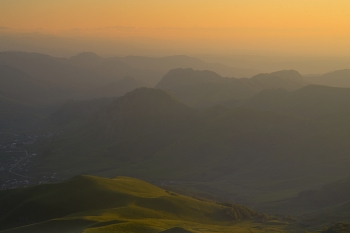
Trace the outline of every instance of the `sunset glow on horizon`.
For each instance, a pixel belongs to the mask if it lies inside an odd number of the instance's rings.
[[[209,44],[213,43],[222,49],[235,43],[235,48],[242,49],[263,47],[267,49],[274,49],[278,51],[309,50],[314,53],[331,50],[335,52],[348,51],[348,42],[350,38],[350,2],[346,0],[330,1],[326,0],[294,1],[268,0],[264,1],[254,0],[240,1],[220,0],[216,1],[202,0],[192,0],[188,1],[180,0],[169,1],[163,0],[125,0],[115,1],[77,0],[73,1],[65,0],[58,1],[42,0],[2,0],[0,11],[0,26],[4,29],[31,32],[40,32],[64,36],[80,36],[104,38],[128,38],[132,40],[136,38],[149,38],[159,40],[170,40],[176,43],[186,43],[190,46],[197,43]]]

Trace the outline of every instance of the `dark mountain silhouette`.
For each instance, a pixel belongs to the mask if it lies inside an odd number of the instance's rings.
[[[41,54],[18,52],[2,52],[0,55],[0,64],[8,65],[21,70],[39,82],[55,89],[61,90],[64,94],[64,99],[75,98],[83,98],[84,96],[88,96],[89,91],[93,89],[102,88],[125,78],[126,76],[131,75],[138,80],[145,80],[145,85],[150,86],[154,78],[161,77],[158,71],[140,69],[136,67],[132,67],[121,62],[112,62],[90,53],[83,53],[69,59],[57,58]]]
[[[50,89],[49,96],[41,95],[39,91],[33,90],[41,99],[51,103],[55,99],[65,100],[70,99],[86,99],[90,98],[120,96],[135,88],[143,86],[151,87],[158,83],[165,74],[164,80],[160,82],[157,86],[171,91],[179,99],[192,106],[206,106],[221,102],[231,98],[239,99],[248,98],[263,89],[281,87],[291,90],[297,89],[301,85],[297,71],[284,71],[278,72],[272,77],[254,77],[250,79],[223,78],[214,72],[206,71],[202,73],[187,69],[172,71],[167,74],[168,70],[180,67],[211,68],[216,72],[225,66],[218,64],[208,64],[198,59],[184,56],[177,56],[158,58],[136,57],[121,57],[103,58],[93,53],[85,52],[69,58],[57,58],[42,54],[19,52],[0,52],[0,64],[20,70],[29,76],[32,83],[34,81]],[[221,74],[231,74],[235,72],[226,66],[226,71]],[[177,76],[177,81],[171,81],[173,76]],[[32,85],[27,85],[30,92]],[[27,94],[25,98],[32,98]]]
[[[272,113],[263,113],[244,109],[230,110],[219,106],[206,110],[198,112],[179,102],[164,91],[155,89],[140,88],[119,98],[101,110],[81,129],[82,136],[74,136],[82,140],[69,142],[87,150],[93,145],[99,145],[95,148],[104,148],[104,144],[109,144],[109,149],[100,149],[101,154],[118,159],[122,156],[123,160],[130,161],[140,157],[152,159],[142,166],[154,166],[151,164],[162,164],[162,166],[169,166],[166,171],[168,175],[179,172],[178,167],[187,174],[193,166],[197,166],[199,170],[191,175],[184,175],[188,179],[216,179],[220,177],[235,173],[242,167],[257,159],[261,159],[271,154],[275,156],[280,153],[284,153],[283,147],[292,142],[313,132],[306,122],[296,119]],[[216,161],[205,175],[202,174],[203,170],[212,159]],[[173,163],[158,161],[166,158]],[[80,152],[80,159],[84,160],[84,152]],[[109,169],[113,171],[115,165],[109,164]],[[224,165],[227,169],[218,169]],[[150,158],[156,154],[160,156]],[[161,167],[154,167],[155,171]],[[72,152],[67,151],[67,155]]]
[[[268,74],[260,74],[252,77],[251,80],[252,81],[256,84],[260,85],[262,90],[263,89],[280,88],[284,88],[288,90],[294,90],[298,89],[303,86],[307,85],[307,84],[303,79],[303,78],[297,71],[293,70],[282,70],[284,71],[279,71]]]
[[[11,78],[13,85],[8,87],[6,91],[18,91],[20,86],[27,86],[26,90],[21,92],[23,97],[28,100],[34,97],[38,96],[37,101],[52,103],[54,101],[58,99],[62,101],[72,98],[77,99],[82,99],[111,96],[120,96],[137,87],[144,86],[150,86],[154,78],[161,77],[156,71],[135,68],[120,62],[109,63],[106,59],[99,57],[95,54],[91,53],[83,53],[69,59],[57,58],[42,54],[19,52],[0,52],[0,65],[10,67],[14,69],[21,70],[16,73],[12,72]],[[135,78],[134,82],[125,78],[129,74],[138,77],[146,82],[144,83]],[[44,87],[49,90],[46,94],[36,88],[39,86]],[[30,83],[36,83],[35,87]]]
[[[50,116],[46,121],[46,127],[65,127],[63,131],[69,131],[65,134],[67,137],[66,142],[68,147],[64,146],[60,148],[67,151],[67,155],[70,154],[69,149],[80,145],[78,150],[74,158],[79,161],[88,154],[96,150],[100,150],[100,154],[104,159],[100,159],[94,154],[89,158],[97,159],[104,163],[110,159],[112,159],[107,167],[94,165],[97,170],[121,165],[116,161],[131,161],[146,158],[172,143],[197,124],[197,115],[196,111],[181,103],[169,94],[162,90],[147,88],[139,88],[123,96],[110,102],[111,99],[99,99],[86,101],[76,102],[72,100],[67,102],[60,110]],[[91,150],[93,144],[95,149]]]
[[[294,82],[298,82],[302,84],[305,84],[305,82],[304,78],[298,71],[294,70],[280,70],[282,71],[278,71],[270,73],[271,76],[275,76],[287,79]]]
[[[263,74],[257,75],[249,79],[244,78],[240,79],[232,78],[224,78],[211,71],[196,71],[192,69],[176,69],[170,71],[163,77],[162,81],[157,84],[156,88],[160,88],[168,91],[185,103],[190,106],[197,107],[209,106],[219,103],[223,103],[231,99],[236,100],[249,98],[260,91],[265,89],[278,88],[285,88],[289,90],[295,90],[306,85],[306,83],[302,81],[301,76],[297,71],[282,71],[271,74]]]
[[[58,58],[42,54],[21,52],[0,52],[0,64],[7,65],[21,70],[42,83],[58,89],[62,89],[70,94],[67,98],[78,97],[83,93],[89,90],[105,86],[111,83],[114,83],[128,76],[130,76],[144,83],[145,86],[152,87],[157,84],[166,73],[171,69],[184,67],[185,68],[192,67],[196,69],[212,69],[225,75],[232,76],[236,76],[236,71],[241,72],[246,71],[218,64],[212,64],[204,62],[198,59],[185,56],[177,56],[156,58],[140,57],[133,56],[125,57],[102,58],[95,54],[90,52],[81,53],[68,59],[64,58]]]
[[[162,148],[171,143],[189,129],[189,127],[194,123],[195,111],[181,103],[164,91],[160,90],[145,88],[139,88],[118,99],[101,111],[98,114],[91,123],[94,134],[99,140],[114,141],[115,147],[123,153],[129,153],[133,154],[138,153],[138,156],[147,156],[152,152],[154,153],[157,149]],[[138,145],[136,148],[134,145]]]
[[[189,86],[201,84],[206,83],[226,83],[228,79],[229,78],[224,78],[212,71],[205,70],[203,71],[194,70],[190,68],[186,69],[174,69],[169,71],[162,79],[157,85],[156,87],[161,89],[170,90],[185,86]]]
[[[139,88],[119,98],[104,98],[82,101],[69,100],[57,111],[47,118],[47,123],[57,126],[69,125],[71,127],[76,127],[75,124],[89,124],[83,126],[93,130],[93,134],[104,140],[128,140],[131,138],[136,138],[143,137],[143,134],[151,134],[169,130],[170,135],[165,135],[159,140],[174,136],[170,131],[177,131],[179,126],[183,123],[187,124],[196,116],[195,111],[180,102],[162,90],[147,88]]]
[[[33,176],[55,172],[68,171],[61,174],[66,177],[84,173],[111,177],[117,175],[126,175],[159,182],[164,180],[190,182],[194,184],[193,189],[214,195],[220,195],[230,200],[248,204],[270,213],[279,209],[276,203],[281,200],[295,197],[301,191],[329,183],[348,175],[349,160],[349,133],[350,126],[346,112],[350,108],[347,104],[348,89],[315,86],[311,85],[290,93],[281,89],[263,92],[246,102],[253,108],[262,106],[261,110],[239,108],[233,109],[217,106],[202,110],[195,110],[182,103],[163,90],[148,88],[139,88],[99,108],[89,109],[90,104],[95,107],[93,102],[70,102],[57,113],[52,116],[57,122],[75,126],[44,146],[38,147],[38,156],[32,168]],[[319,104],[335,112],[329,116],[326,111],[319,107],[315,110],[313,106]],[[326,101],[340,101],[344,103],[335,107]],[[284,105],[289,106],[292,112],[283,111]],[[259,195],[265,196],[270,202],[261,200]],[[179,190],[186,186],[179,185]]]
[[[57,58],[44,55],[16,52],[2,52],[0,56],[0,129],[28,131],[24,126],[35,125],[37,130],[46,131],[59,130],[61,134],[47,140],[38,141],[29,148],[39,155],[32,158],[34,162],[30,170],[33,177],[56,173],[68,178],[78,174],[91,174],[105,176],[128,175],[167,185],[175,190],[180,190],[184,193],[201,193],[216,200],[226,199],[248,204],[266,212],[286,214],[290,211],[299,214],[310,213],[305,218],[305,224],[320,224],[330,218],[341,222],[349,216],[348,179],[334,182],[349,176],[350,155],[350,88],[309,85],[310,78],[304,78],[295,70],[286,70],[256,75],[251,78],[225,78],[214,71],[222,66],[215,64],[212,71],[206,70],[200,71],[185,67],[204,67],[209,64],[194,58],[178,56],[161,58],[131,57],[102,58],[93,53],[82,53],[70,58]],[[319,78],[329,85],[346,85],[348,69],[327,74]],[[62,107],[42,120],[44,116],[54,109],[51,104],[63,103]],[[161,227],[160,230],[171,229],[176,226]],[[148,88],[159,81],[156,89]],[[235,72],[227,66],[226,73]],[[316,218],[321,220],[316,223],[312,221]],[[89,99],[105,96],[109,98]]]

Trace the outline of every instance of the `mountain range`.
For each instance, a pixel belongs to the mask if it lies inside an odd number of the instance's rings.
[[[206,107],[221,103],[232,99],[237,101],[237,100],[250,98],[259,92],[265,89],[270,89],[283,88],[291,91],[306,86],[307,84],[299,73],[293,70],[276,72],[269,74],[261,74],[254,76],[251,78],[243,78],[239,79],[235,78],[225,78],[212,71],[197,71],[190,69],[178,69],[170,70],[155,87],[166,90],[183,102],[192,107]]]
[[[25,138],[29,143],[12,142],[11,146],[35,156],[19,160],[30,163],[23,178],[39,180],[43,177],[77,178],[60,183],[0,192],[0,201],[7,204],[0,211],[0,219],[5,225],[0,224],[3,230],[13,228],[7,232],[33,232],[55,225],[64,229],[69,225],[80,231],[97,232],[102,229],[121,229],[131,232],[147,229],[151,232],[200,232],[206,221],[213,221],[205,228],[207,232],[222,232],[221,224],[226,221],[228,207],[230,217],[243,214],[231,210],[236,209],[258,216],[258,212],[295,216],[296,223],[291,224],[275,219],[276,229],[272,223],[257,226],[254,218],[238,224],[239,228],[231,228],[244,232],[249,228],[259,232],[298,230],[314,231],[330,226],[325,232],[336,232],[347,228],[346,222],[350,210],[349,205],[350,127],[350,88],[346,88],[347,70],[337,71],[317,77],[303,76],[295,70],[284,70],[266,74],[258,74],[249,78],[228,76],[236,70],[219,64],[209,64],[194,58],[179,56],[158,58],[130,57],[103,58],[91,53],[83,53],[70,58],[56,58],[45,55],[3,51],[0,55],[0,131]],[[160,186],[167,190],[158,189],[143,182],[129,178],[106,179],[82,175],[84,174],[110,178],[120,176],[134,177]],[[25,173],[15,163],[8,163],[12,176]],[[181,194],[211,201],[194,204]],[[9,159],[5,147],[1,144],[0,158]],[[157,195],[145,198],[143,188]],[[158,224],[156,218],[162,215],[168,216]],[[191,211],[204,213],[196,218]],[[141,217],[134,220],[129,211]],[[125,197],[126,202],[117,202],[119,197]],[[180,211],[181,202],[189,204]],[[133,193],[133,186],[141,187]],[[97,195],[103,198],[92,201]],[[290,224],[287,230],[282,224]],[[36,224],[20,228],[29,223]],[[177,224],[185,221],[189,224]],[[166,210],[159,207],[165,205]]]
[[[135,176],[149,181],[174,180],[189,183],[201,183],[196,192],[209,192],[211,196],[245,204],[270,213],[276,213],[279,208],[273,208],[266,203],[292,198],[305,190],[339,180],[348,175],[349,159],[346,152],[350,150],[348,143],[348,125],[339,124],[348,110],[334,107],[329,99],[338,99],[347,93],[348,89],[314,86],[308,86],[292,92],[282,91],[284,98],[279,98],[280,104],[275,104],[276,98],[261,98],[253,97],[240,107],[233,109],[218,106],[202,110],[195,110],[183,104],[166,92],[158,89],[140,88],[106,104],[100,109],[93,110],[93,114],[80,114],[85,117],[84,124],[76,124],[76,113],[69,115],[71,110],[64,107],[51,117],[67,116],[64,121],[72,129],[42,148],[49,149],[52,153],[40,155],[32,173],[37,175],[54,171],[65,177],[85,173],[111,177],[118,175]],[[319,105],[334,111],[331,115],[313,108],[315,91],[324,93],[328,98],[318,99]],[[255,107],[252,103],[257,99],[262,100],[260,106],[277,106],[274,108],[258,109],[246,109]],[[300,107],[291,108],[288,112],[282,111],[287,104],[294,107],[297,103],[302,105],[304,114],[300,115]],[[173,186],[174,189],[192,193],[181,183]],[[80,106],[89,106],[85,102],[77,102],[74,108],[79,112]],[[341,105],[345,107],[348,99],[343,98]]]

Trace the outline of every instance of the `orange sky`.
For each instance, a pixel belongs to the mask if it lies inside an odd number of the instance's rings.
[[[244,49],[258,49],[262,47],[279,51],[308,50],[315,53],[320,52],[350,52],[349,46],[350,36],[350,0],[295,0],[291,1],[283,0],[215,0],[102,0],[0,0],[0,27],[8,27],[16,30],[45,32],[68,36],[81,36],[115,38],[149,38],[174,41],[174,43],[186,43],[190,46],[198,44],[224,49],[231,46]]]

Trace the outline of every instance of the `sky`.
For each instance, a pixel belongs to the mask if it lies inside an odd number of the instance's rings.
[[[270,51],[283,54],[303,54],[350,55],[350,0],[344,0],[243,0],[108,0],[0,0],[0,29],[3,34],[10,33],[25,33],[36,32],[63,37],[80,37],[104,39],[122,39],[140,44],[155,46],[160,43],[164,48],[205,49],[210,52],[231,50],[240,51]]]

